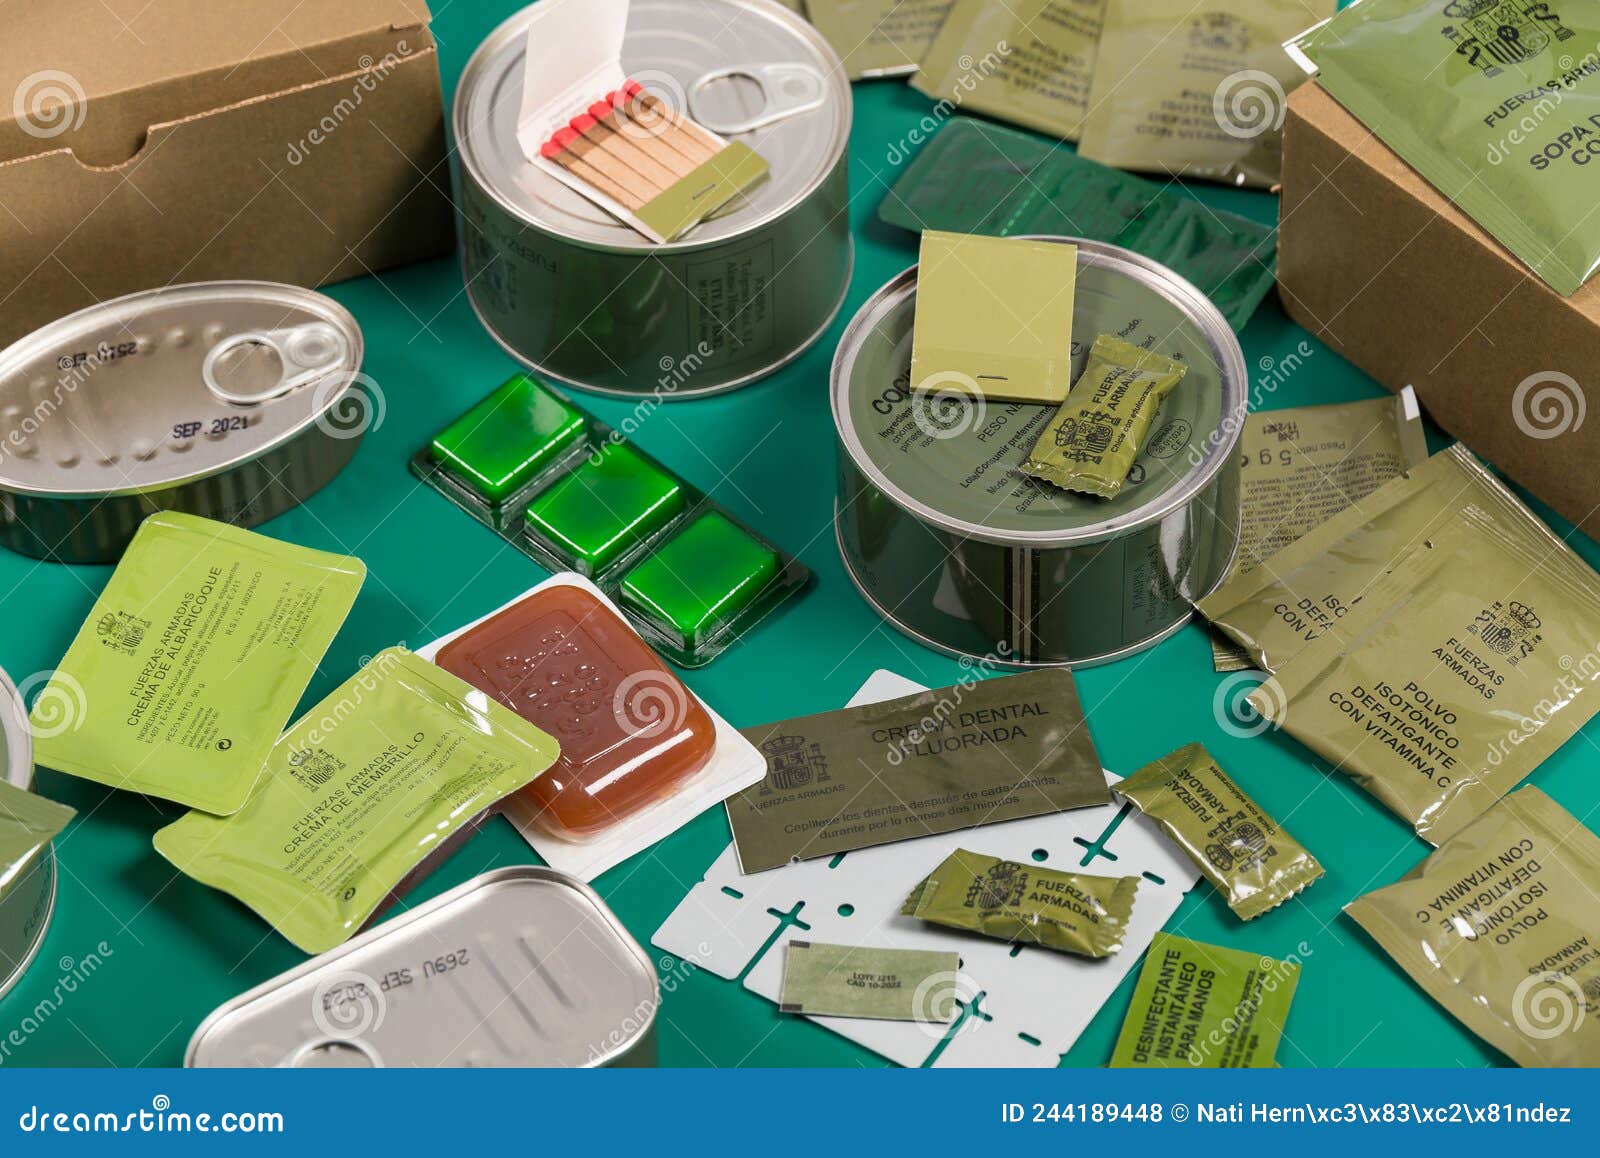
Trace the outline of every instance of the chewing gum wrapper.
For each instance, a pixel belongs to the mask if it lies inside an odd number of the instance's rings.
[[[795,940],[786,949],[779,1008],[781,1012],[817,1016],[838,1016],[945,1024],[953,1019],[957,1009],[959,958],[956,952],[847,946]]]
[[[1419,986],[1471,1031],[1522,1066],[1600,1066],[1600,838],[1538,788],[1528,786],[1511,794],[1464,828],[1399,881],[1354,900],[1345,910]]]
[[[1175,388],[1188,369],[1182,362],[1136,347],[1109,334],[1095,338],[1086,368],[1056,416],[1047,424],[1020,471],[1067,489],[1111,499],[1119,493],[1150,430],[1163,398]]]
[[[1325,873],[1319,862],[1229,777],[1200,743],[1191,743],[1153,762],[1118,783],[1115,788],[1141,812],[1159,825],[1223,894],[1234,913],[1247,922],[1277,906],[1319,879]]]
[[[1069,670],[1049,668],[932,690],[879,703],[837,710],[742,730],[767,759],[767,775],[760,784],[728,798],[726,807],[742,872],[755,873],[801,860],[981,825],[1108,803],[1112,798]]]
[[[1152,941],[1109,1065],[1114,1068],[1272,1068],[1299,977],[1298,960],[1280,960],[1158,932]]]
[[[1120,951],[1139,885],[1139,877],[1116,878],[1064,872],[957,849],[914,889],[900,912],[931,923],[1007,941],[1031,944],[1098,959]]]

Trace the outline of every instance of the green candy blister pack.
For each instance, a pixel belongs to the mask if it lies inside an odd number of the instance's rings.
[[[684,667],[704,666],[809,581],[809,571],[572,401],[530,375],[519,372],[445,428],[411,462],[412,473],[551,572],[576,571],[596,581],[658,652]]]
[[[1198,286],[1215,304],[1235,330],[1242,329],[1275,282],[1277,245],[1275,229],[1204,205],[1182,193],[1093,162],[1040,137],[958,116],[925,146],[880,203],[878,217],[888,224],[914,231],[936,230],[1004,236],[1063,235],[1116,244],[1159,262]]]

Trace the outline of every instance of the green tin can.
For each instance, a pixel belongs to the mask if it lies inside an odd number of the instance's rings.
[[[461,249],[467,295],[488,332],[527,367],[574,386],[623,397],[687,398],[726,391],[760,378],[799,356],[825,332],[843,302],[852,266],[846,151],[851,121],[851,93],[837,56],[818,33],[791,10],[770,0],[632,0],[621,61],[631,78],[724,138],[745,142],[770,164],[770,177],[720,214],[694,228],[681,241],[655,244],[526,161],[516,138],[531,8],[513,16],[492,33],[467,64],[455,97],[453,119],[460,164]]]
[[[1190,618],[1192,601],[1210,592],[1229,571],[1239,540],[1238,441],[1247,401],[1246,368],[1238,342],[1222,315],[1195,287],[1163,266],[1116,246],[1057,236],[1079,248],[1072,344],[1075,379],[1097,334],[1110,333],[1186,362],[1190,369],[1165,402],[1121,492],[1111,500],[1062,490],[1017,470],[1057,408],[910,393],[909,374],[918,269],[910,267],[869,299],[847,327],[832,365],[831,398],[839,445],[836,532],[846,570],[873,608],[909,637],[943,652],[1000,666],[1087,665],[1113,660],[1163,641]]]

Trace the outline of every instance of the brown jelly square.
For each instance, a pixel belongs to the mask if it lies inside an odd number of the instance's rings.
[[[632,628],[587,590],[562,583],[541,589],[457,637],[438,652],[437,664],[495,699],[558,739],[562,753],[555,765],[520,791],[522,798],[536,807],[541,828],[566,839],[587,840],[669,794],[708,763],[715,741],[715,727],[707,711]]]

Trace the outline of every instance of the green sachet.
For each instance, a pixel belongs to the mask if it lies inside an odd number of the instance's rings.
[[[35,707],[36,757],[40,764],[71,775],[223,815],[236,811],[248,796],[265,760],[352,605],[366,575],[359,559],[295,546],[219,522],[177,512],[160,512],[145,519]],[[74,720],[39,717],[64,704],[79,705]]]
[[[910,383],[912,390],[933,395],[935,407],[951,395],[1039,405],[1061,405],[1071,385],[1072,326],[1078,250],[1072,244],[927,231],[922,236],[919,254]]]
[[[1219,181],[1236,186],[1268,187],[1278,182],[1286,92],[1305,77],[1281,44],[1334,9],[1336,0],[1108,0],[1080,144],[1082,154],[1114,167]]]
[[[912,891],[900,912],[921,920],[1006,941],[1032,944],[1094,958],[1106,957],[1121,950],[1139,884],[1139,877],[1115,878],[1064,872],[957,849]]]
[[[1235,330],[1241,330],[1276,281],[1276,232],[1273,228],[1200,203],[1176,186],[1160,184],[1104,166],[1034,135],[960,116],[952,118],[921,150],[880,202],[877,216],[886,223],[915,232],[931,229],[1002,236],[1062,235],[1115,244],[1159,262],[1194,284],[1214,303]]]
[[[194,811],[155,833],[155,848],[185,874],[236,897],[307,953],[323,952],[347,940],[389,898],[414,869],[491,806],[543,773],[560,754],[555,740],[470,685],[401,648],[389,648],[288,729],[269,755],[263,779],[242,809],[225,819]]]
[[[1002,5],[989,0],[955,0],[909,84],[936,100],[1006,120],[1068,140],[1076,140],[1084,119],[1105,0],[1009,0]]]
[[[1056,415],[1049,422],[1019,470],[1063,488],[1112,499],[1120,492],[1149,432],[1164,397],[1176,387],[1188,368],[1180,361],[1137,347],[1112,335],[1102,334],[1094,340],[1086,367]]]
[[[1309,644],[1328,635],[1374,581],[1433,530],[1443,526],[1464,506],[1474,506],[1536,557],[1553,550],[1571,553],[1569,549],[1459,443],[1433,456],[1333,516],[1249,572],[1235,575],[1195,605],[1215,627],[1241,646],[1259,668],[1276,672]]]
[[[1600,839],[1539,789],[1529,786],[1512,793],[1446,842],[1398,882],[1356,899],[1345,910],[1421,988],[1470,1030],[1523,1066],[1600,1066]]]
[[[1325,874],[1320,863],[1226,774],[1200,743],[1191,743],[1153,762],[1118,783],[1115,789],[1165,832],[1224,895],[1231,909],[1243,920],[1250,921],[1291,898]]]
[[[0,900],[4,900],[8,892],[37,861],[43,851],[76,814],[75,810],[0,780]]]
[[[905,75],[915,70],[941,26],[952,0],[805,0],[805,15],[840,56],[847,76],[852,80]]]
[[[1231,576],[1247,575],[1264,561],[1427,457],[1425,436],[1414,394],[1408,389],[1397,395],[1360,401],[1257,412],[1247,416],[1240,436],[1240,544]],[[1216,671],[1242,670],[1251,666],[1249,654],[1230,641],[1213,638],[1213,654]]]
[[[1110,1063],[1113,1068],[1272,1068],[1299,977],[1300,964],[1202,943],[1158,932],[1151,944]]]
[[[1549,3],[1520,0],[1358,0],[1326,22],[1297,36],[1291,46],[1328,92],[1406,162],[1562,296],[1573,294],[1600,266],[1600,215],[1596,215],[1592,162],[1600,152],[1600,72],[1593,57],[1600,40],[1600,8],[1588,3]]]
[[[794,940],[787,946],[779,1005],[781,1012],[817,1016],[853,1017],[944,1024],[954,1019],[959,993],[959,957],[955,952],[836,945]]]
[[[1426,538],[1373,586],[1331,633],[1312,643],[1248,699],[1259,712],[1323,756],[1435,845],[1449,838],[1508,792],[1581,728],[1600,706],[1600,663],[1593,662],[1595,641],[1600,639],[1600,577],[1559,541],[1538,554],[1479,511],[1469,507]]]

